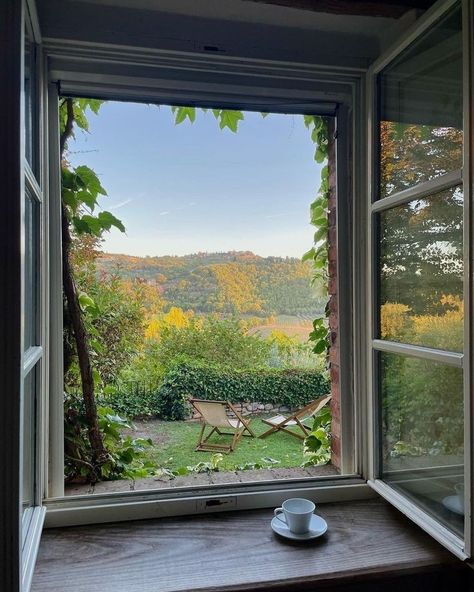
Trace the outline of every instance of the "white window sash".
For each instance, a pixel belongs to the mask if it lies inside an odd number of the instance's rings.
[[[466,559],[471,555],[472,544],[471,505],[471,480],[473,457],[471,436],[474,424],[471,381],[472,304],[470,298],[470,285],[472,281],[470,236],[472,224],[470,209],[472,186],[472,133],[473,35],[473,8],[470,0],[446,0],[437,3],[408,31],[406,35],[374,63],[370,69],[367,77],[368,171],[368,199],[369,241],[367,253],[367,289],[370,296],[370,312],[368,319],[367,357],[368,365],[368,388],[367,392],[369,447],[370,452],[369,485],[459,558]],[[457,353],[386,341],[372,338],[376,335],[376,302],[375,280],[376,268],[375,255],[377,246],[374,220],[377,213],[456,185],[462,185],[464,196],[464,222],[463,229],[464,251],[464,348],[462,353]],[[427,359],[463,368],[464,376],[464,440],[465,524],[464,539],[460,538],[412,501],[380,478],[378,460],[379,436],[376,367],[375,357],[377,351],[385,351]],[[463,7],[463,47],[464,105],[463,109],[464,145],[464,159],[463,170],[457,170],[376,201],[377,182],[376,157],[377,93],[376,76],[404,50],[426,32],[459,2]]]

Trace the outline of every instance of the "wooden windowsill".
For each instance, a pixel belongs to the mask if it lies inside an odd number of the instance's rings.
[[[317,510],[328,522],[329,528],[327,534],[309,544],[289,543],[274,535],[270,528],[271,510],[224,513],[47,530],[43,535],[31,592],[177,592],[194,591],[307,590],[315,586],[340,585],[369,578],[421,573],[431,569],[452,568],[462,564],[427,535],[382,500],[371,500],[320,505]]]

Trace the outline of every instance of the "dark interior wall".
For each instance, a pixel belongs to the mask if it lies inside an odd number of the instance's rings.
[[[370,35],[357,29],[361,21],[355,20],[353,29],[346,24],[343,32],[337,30],[337,18],[331,30],[317,30],[290,27],[282,20],[281,25],[204,18],[183,14],[68,0],[39,0],[38,9],[43,37],[70,40],[112,44],[177,51],[210,53],[247,58],[254,58],[345,66],[364,69],[380,52],[380,41],[377,35]],[[381,19],[388,33],[387,21],[396,29],[397,20]]]
[[[404,15],[408,10],[413,9],[425,10],[434,4],[435,0],[326,0],[244,0],[246,1],[262,3],[275,5],[296,7],[306,11],[318,11],[339,14],[347,14],[377,16],[389,16],[394,18],[398,18]]]

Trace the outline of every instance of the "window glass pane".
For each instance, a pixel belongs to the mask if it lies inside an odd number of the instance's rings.
[[[384,339],[416,345],[453,351],[463,351],[463,193],[459,186],[422,199],[415,200],[401,206],[395,207],[378,215],[379,248],[378,269],[379,278],[378,337]]]
[[[39,305],[38,262],[39,234],[38,223],[39,225],[39,203],[33,198],[27,192],[25,202],[25,303],[24,326],[24,344],[25,350],[34,345],[37,345],[38,337],[38,311]]]
[[[22,436],[23,440],[22,473],[22,501],[24,510],[34,505],[35,481],[34,477],[35,467],[35,425],[36,403],[36,367],[30,371],[24,382],[23,409],[23,425]]]
[[[382,456],[382,475],[385,480],[412,498],[446,525],[462,536],[463,530],[463,374],[461,369],[430,361],[388,353],[380,353],[380,390],[382,414],[381,420]]]
[[[381,198],[462,167],[462,57],[461,12],[459,7],[442,20],[427,34],[413,44],[385,69],[379,77],[380,193]]]
[[[35,114],[35,89],[36,85],[35,68],[35,46],[32,39],[29,23],[27,23],[25,27],[24,73],[24,98],[25,114],[25,156],[31,167],[33,172],[37,173],[35,143],[36,143]]]

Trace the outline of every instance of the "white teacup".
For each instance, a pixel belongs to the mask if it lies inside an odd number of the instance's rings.
[[[290,531],[296,534],[304,534],[309,531],[310,523],[315,509],[315,505],[312,501],[302,498],[292,498],[283,502],[282,507],[275,508],[274,513],[275,517],[282,522],[287,525]],[[280,516],[283,512],[284,517]]]
[[[457,495],[459,506],[460,512],[464,512],[465,508],[464,501],[465,503],[464,496],[464,481],[459,483],[455,485],[455,490]]]

